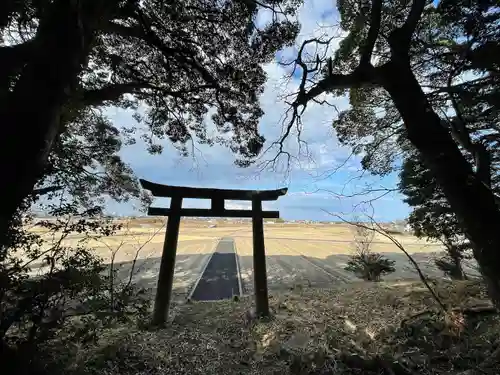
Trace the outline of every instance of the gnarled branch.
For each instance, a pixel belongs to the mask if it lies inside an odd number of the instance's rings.
[[[375,78],[374,69],[367,68],[369,69],[358,69],[350,74],[333,74],[321,80],[308,91],[304,89],[298,95],[296,101],[292,104],[295,106],[305,106],[309,101],[326,92],[336,89],[345,89],[353,87],[370,85],[375,83]],[[303,73],[307,75],[307,72]]]
[[[43,195],[60,190],[64,187],[60,186],[48,186],[50,187],[46,187],[32,190],[32,195],[34,196],[38,196]]]
[[[402,53],[407,54],[409,49],[412,36],[415,31],[422,14],[424,10],[426,4],[426,0],[413,0],[411,8],[408,16],[404,24],[400,28],[393,31],[389,37],[389,41],[391,45],[391,49],[399,51],[400,56]]]
[[[115,22],[108,22],[102,27],[102,31],[108,34],[112,34],[126,38],[131,37],[141,39],[143,39],[145,35],[142,29],[138,26],[127,26],[119,24]]]
[[[129,82],[127,83],[123,83],[111,84],[98,89],[84,90],[82,94],[82,100],[85,105],[100,105],[106,101],[114,101],[118,100],[121,96],[127,93],[133,93],[141,89],[147,88],[151,88],[151,85],[144,83],[139,83]]]
[[[374,47],[379,34],[380,28],[381,18],[382,4],[382,0],[373,0],[371,10],[369,31],[365,42],[362,47],[361,51],[360,66],[363,67],[369,65],[370,63]]]

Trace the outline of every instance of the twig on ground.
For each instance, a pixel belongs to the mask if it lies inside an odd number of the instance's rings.
[[[498,314],[498,310],[492,305],[490,306],[475,306],[463,308],[458,307],[452,309],[452,312],[458,312],[468,316],[486,315],[493,314]]]
[[[409,321],[412,321],[418,318],[421,318],[426,315],[431,316],[437,312],[429,309],[427,309],[422,311],[421,311],[406,318],[401,321],[400,326],[403,327],[407,325]]]

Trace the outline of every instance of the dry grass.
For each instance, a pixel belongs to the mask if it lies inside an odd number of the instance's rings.
[[[497,316],[470,319],[465,329],[458,333],[449,329],[449,324],[433,312],[435,305],[428,292],[415,282],[397,283],[360,283],[332,289],[298,289],[282,294],[273,295],[270,300],[273,316],[269,321],[252,321],[248,313],[252,305],[251,298],[244,298],[237,302],[199,303],[179,305],[174,308],[168,328],[156,331],[143,331],[128,327],[120,327],[104,332],[96,345],[84,348],[74,344],[67,372],[110,374],[270,374],[349,374],[362,373],[346,366],[347,360],[389,356],[395,361],[422,374],[440,373],[469,367],[475,362],[483,362],[499,343],[500,322]],[[451,307],[461,307],[487,303],[483,289],[473,282],[441,283],[437,289],[444,302]],[[429,310],[428,316],[406,320],[410,316],[424,310]],[[368,371],[363,374],[377,373]]]

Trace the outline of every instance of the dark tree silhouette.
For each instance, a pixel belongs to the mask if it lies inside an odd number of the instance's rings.
[[[342,1],[338,3],[342,28],[348,31],[335,55],[328,59],[320,59],[310,54],[310,46],[325,41],[313,39],[304,42],[295,63],[302,68],[302,78],[298,93],[291,103],[285,138],[293,126],[300,123],[301,114],[310,101],[322,102],[321,94],[344,94],[349,89],[351,109],[341,114],[334,125],[343,141],[367,152],[363,166],[382,174],[390,171],[392,162],[406,152],[416,150],[435,179],[473,247],[473,253],[487,282],[491,296],[496,306],[500,307],[500,274],[496,265],[500,263],[500,234],[497,229],[500,222],[500,214],[491,185],[491,156],[484,144],[469,132],[468,117],[478,112],[485,117],[497,107],[498,99],[498,25],[499,13],[492,10],[496,1],[458,1],[444,0],[435,5],[433,1],[389,2],[375,0],[363,2]],[[483,104],[473,107],[461,120],[458,98],[466,99],[475,88],[483,99]],[[488,126],[496,129],[498,118],[494,114]],[[481,83],[481,86],[471,87],[471,82]],[[447,118],[447,112],[453,113],[453,118]],[[494,130],[493,136],[498,137],[498,130]]]
[[[436,260],[436,265],[453,279],[465,279],[466,275],[462,266],[462,259],[470,257],[471,244],[465,237],[456,216],[443,193],[429,169],[423,163],[418,154],[406,157],[401,171],[399,188],[405,196],[404,201],[414,209],[409,215],[408,222],[417,236],[439,240],[444,246],[446,255]]]
[[[149,130],[145,137],[152,152],[162,151],[155,140],[163,138],[169,139],[186,155],[189,142],[224,143],[240,157],[240,163],[244,164],[258,153],[264,141],[257,128],[262,112],[258,98],[266,78],[261,64],[271,59],[279,48],[293,41],[299,26],[287,20],[287,15],[293,14],[294,1],[217,1],[185,0],[180,2],[119,0],[101,2],[89,0],[74,1],[58,0],[6,0],[0,6],[0,31],[3,41],[0,47],[0,122],[4,125],[0,144],[0,162],[3,175],[0,192],[0,244],[15,210],[54,165],[47,162],[55,146],[68,141],[68,133],[89,131],[79,127],[82,116],[90,116],[102,107],[111,105],[136,110],[136,119]],[[265,27],[258,27],[255,22],[258,10],[264,8],[273,9],[275,16]],[[213,138],[207,133],[204,121],[210,109],[219,134]],[[124,166],[114,157],[105,161],[123,177]],[[115,132],[102,121],[98,132]]]

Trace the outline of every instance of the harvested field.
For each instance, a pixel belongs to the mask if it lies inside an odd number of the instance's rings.
[[[309,287],[327,287],[357,280],[356,276],[344,270],[348,257],[352,250],[354,237],[352,228],[347,225],[337,224],[265,224],[265,239],[269,290],[289,289],[299,285]],[[189,293],[200,276],[219,240],[224,237],[233,238],[235,244],[242,285],[242,294],[250,294],[253,289],[252,231],[250,222],[240,223],[224,221],[205,221],[185,220],[181,224],[174,280],[174,296],[184,297]],[[110,263],[114,252],[114,264],[120,278],[127,279],[133,268],[133,279],[141,286],[155,290],[165,234],[165,228],[161,221],[153,221],[145,219],[126,223],[126,227],[114,236],[90,242],[96,253]],[[395,237],[417,261],[426,275],[433,277],[442,277],[443,273],[435,268],[433,259],[441,250],[441,246],[435,243],[424,241],[407,234],[396,234]],[[372,245],[373,251],[379,252],[396,261],[396,272],[387,276],[385,280],[396,280],[417,278],[417,274],[404,255],[396,246],[383,236],[377,235]],[[69,245],[77,243],[81,238],[75,235],[64,242]],[[466,268],[469,273],[475,272],[470,268]]]

